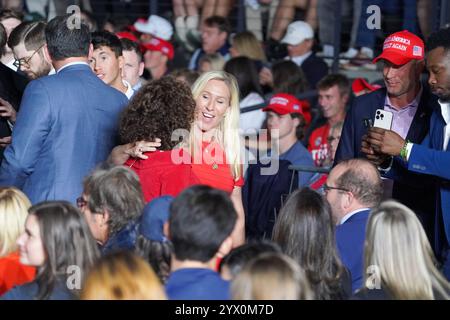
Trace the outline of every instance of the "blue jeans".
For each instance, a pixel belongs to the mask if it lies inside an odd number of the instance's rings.
[[[417,16],[416,12],[417,8],[416,0],[362,0],[361,13],[355,45],[357,47],[366,47],[374,49],[377,32],[380,30],[374,29],[368,29],[366,24],[368,19],[372,14],[366,13],[367,7],[371,5],[375,5],[379,6],[381,10],[381,14],[392,14],[403,13],[403,28],[413,33],[417,33]],[[384,19],[382,15],[381,20]]]

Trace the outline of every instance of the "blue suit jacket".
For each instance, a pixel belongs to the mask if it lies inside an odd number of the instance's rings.
[[[335,157],[335,165],[344,159],[361,158],[365,158],[365,156],[361,151],[362,136],[368,131],[363,122],[364,119],[370,119],[374,120],[375,113],[377,109],[383,109],[387,90],[383,88],[370,93],[356,98],[346,116],[340,140]],[[412,172],[401,166],[397,166],[397,173],[394,179],[393,192],[392,197],[414,210],[422,223],[431,242],[434,237],[434,223],[435,199],[434,194],[429,192],[430,188],[433,188],[434,180]],[[416,143],[421,143],[426,136],[429,130],[431,114],[436,107],[439,108],[436,97],[432,95],[427,86],[424,85],[421,99],[406,138],[410,141]]]
[[[117,130],[119,115],[128,102],[127,97],[117,90],[105,84],[93,73],[87,64],[77,64],[65,68],[56,74],[32,81],[25,90],[17,120],[12,135],[12,144],[6,149],[0,171],[0,186],[15,186],[24,191],[33,203],[48,200],[66,200],[74,202],[82,191],[82,180],[98,163],[106,160],[117,139]]]
[[[447,241],[450,245],[450,143],[445,150],[442,150],[444,138],[444,127],[446,124],[442,116],[440,109],[436,109],[431,118],[431,125],[429,133],[421,145],[415,144],[412,148],[407,166],[409,170],[419,173],[429,175],[436,177],[435,182],[436,191],[435,195],[437,200],[440,201],[436,207],[437,219],[442,217]]]
[[[351,272],[352,284],[352,292],[362,287],[364,258],[364,246],[366,226],[369,216],[370,210],[365,210],[355,214],[342,224],[336,227],[336,242],[338,251],[341,259],[345,267]]]

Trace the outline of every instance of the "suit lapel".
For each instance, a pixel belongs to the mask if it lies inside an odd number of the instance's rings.
[[[434,107],[437,102],[437,98],[431,95],[428,88],[424,86],[421,98],[416,112],[408,132],[406,139],[414,143],[421,143],[427,134],[429,130],[430,118]]]

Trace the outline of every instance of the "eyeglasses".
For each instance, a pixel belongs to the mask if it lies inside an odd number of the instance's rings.
[[[36,49],[30,57],[26,58],[26,57],[24,58],[16,59],[13,64],[16,68],[20,68],[21,65],[25,65],[29,66],[29,63],[33,57],[44,45],[43,45]]]
[[[338,190],[346,192],[351,192],[350,190],[343,188],[336,187],[332,187],[326,184],[324,184],[323,187],[324,192],[326,193],[334,189],[334,190]]]
[[[87,201],[81,196],[77,198],[76,201],[77,207],[81,209],[87,205]]]

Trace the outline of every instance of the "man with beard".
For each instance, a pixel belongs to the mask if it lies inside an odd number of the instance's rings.
[[[354,158],[366,158],[370,160],[381,169],[390,165],[390,157],[377,153],[368,155],[361,151],[363,136],[368,132],[364,120],[374,120],[377,108],[393,113],[392,130],[404,139],[417,143],[421,143],[429,131],[429,123],[432,110],[437,104],[437,100],[431,93],[427,87],[421,84],[420,77],[425,65],[424,56],[424,43],[419,37],[407,31],[400,31],[389,36],[384,40],[383,53],[373,61],[382,63],[383,76],[386,87],[356,98],[346,117],[341,137],[336,153],[334,163],[336,164],[343,160]],[[434,195],[429,192],[432,182],[420,175],[410,172],[404,167],[395,178],[392,187],[392,197],[411,208],[421,221],[430,240],[434,239],[434,210],[435,202]]]
[[[24,73],[29,79],[33,80],[54,72],[50,58],[45,55],[44,45],[46,45],[45,34],[45,30],[46,24],[43,22],[24,22],[18,26],[12,31],[8,41],[8,46],[12,49],[15,59],[14,65]]]
[[[443,272],[447,279],[450,279],[450,167],[450,150],[449,146],[450,130],[450,29],[441,29],[430,36],[427,45],[427,68],[429,72],[429,84],[433,93],[439,98],[437,107],[433,111],[430,122],[430,131],[421,144],[406,140],[393,131],[376,128],[370,129],[367,138],[363,140],[362,151],[369,156],[376,153],[380,153],[394,157],[389,172],[392,176],[397,176],[401,169],[406,169],[410,171],[422,174],[423,179],[427,176],[434,177],[435,199],[438,204],[436,210],[437,234],[436,239],[438,256],[443,264]]]
[[[46,24],[42,22],[24,22],[13,29],[8,39],[8,47],[12,49],[15,60],[13,64],[16,68],[22,72],[31,80],[45,76],[54,72],[50,59],[44,53],[44,47],[46,43],[45,38],[45,28]],[[8,120],[8,126],[12,132],[16,119],[17,110],[20,101],[16,104],[12,101],[4,100],[0,100],[0,115]],[[4,148],[11,143],[11,135],[0,138],[0,148]]]

